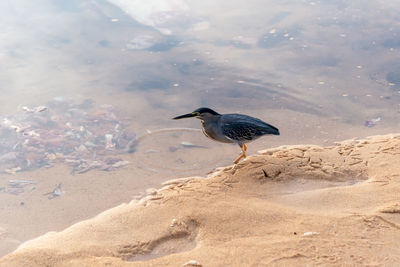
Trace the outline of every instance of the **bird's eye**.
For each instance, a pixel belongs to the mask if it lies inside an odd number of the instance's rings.
[[[198,112],[193,112],[192,114],[195,116],[199,116],[201,114]]]

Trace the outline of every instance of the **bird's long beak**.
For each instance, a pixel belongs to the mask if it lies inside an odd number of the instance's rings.
[[[199,115],[198,113],[192,112],[194,113],[190,113],[175,117],[176,118],[172,118],[175,120],[179,119],[188,118],[195,117]]]

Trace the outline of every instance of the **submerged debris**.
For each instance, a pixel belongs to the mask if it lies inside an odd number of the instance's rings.
[[[34,108],[31,109],[25,106],[21,107],[21,109],[29,113],[37,113],[47,110],[47,107],[45,106],[38,106]]]
[[[370,128],[375,126],[377,123],[378,122],[381,120],[381,117],[377,117],[369,120],[366,120],[364,124],[366,127],[370,127]]]
[[[187,148],[207,148],[206,146],[196,145],[186,141],[182,141],[181,143],[182,147]]]
[[[36,184],[37,182],[29,180],[8,180],[8,182],[7,186],[9,187],[18,188],[22,188],[28,185]]]
[[[128,162],[115,157],[115,155],[134,152],[137,142],[135,133],[129,131],[117,116],[114,107],[110,105],[103,105],[98,109],[93,109],[94,101],[89,99],[77,104],[58,97],[46,105],[31,108],[24,106],[19,108],[23,112],[13,115],[0,117],[0,172],[13,174],[17,172],[46,167],[51,167],[57,162],[64,163],[72,167],[72,173],[83,173],[93,169],[109,171],[125,166]]]
[[[24,192],[25,192],[25,187],[31,185],[30,191],[34,190],[37,187],[33,186],[37,183],[36,181],[28,180],[20,180],[14,179],[16,180],[8,180],[8,182],[6,187],[2,187],[0,188],[0,192],[3,192],[16,195],[20,194]]]
[[[59,183],[54,190],[45,194],[44,195],[44,196],[48,196],[48,199],[52,199],[60,196],[64,193],[61,189],[62,183]]]

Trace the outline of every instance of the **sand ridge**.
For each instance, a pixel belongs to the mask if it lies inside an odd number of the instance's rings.
[[[51,232],[36,239],[24,243],[16,251],[0,258],[0,266],[213,266],[271,266],[322,265],[326,266],[351,265],[379,265],[394,266],[400,262],[400,165],[400,134],[382,135],[359,140],[355,139],[344,141],[330,147],[306,145],[286,146],[260,151],[258,155],[251,156],[239,164],[218,169],[206,177],[187,177],[166,182],[161,190],[149,190],[147,196],[104,212],[93,218],[76,224],[60,232]]]

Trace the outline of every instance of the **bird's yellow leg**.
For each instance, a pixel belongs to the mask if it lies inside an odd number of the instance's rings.
[[[234,163],[237,164],[242,158],[246,158],[245,150],[246,152],[247,148],[247,147],[244,143],[241,147],[242,151],[242,154],[236,159]]]
[[[241,154],[234,162],[235,164],[239,164],[237,163],[243,158],[243,154]]]

